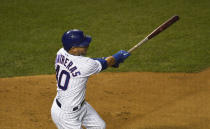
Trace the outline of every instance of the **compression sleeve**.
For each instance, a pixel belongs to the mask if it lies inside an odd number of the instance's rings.
[[[102,66],[102,70],[101,71],[105,70],[108,66],[107,61],[103,58],[91,58],[100,62]]]

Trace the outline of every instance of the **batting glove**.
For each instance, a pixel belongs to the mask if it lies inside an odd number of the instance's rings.
[[[127,59],[130,55],[131,54],[126,51],[122,50],[121,50],[116,53],[117,54],[111,55],[115,58],[115,62],[117,62],[111,67],[118,68],[120,63],[123,63],[125,59]]]

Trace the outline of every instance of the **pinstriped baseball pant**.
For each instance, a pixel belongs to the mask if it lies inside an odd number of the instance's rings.
[[[94,109],[91,105],[86,102],[84,104],[80,109],[74,112],[68,112],[64,111],[56,104],[55,99],[54,101],[51,108],[51,116],[53,121],[57,127],[59,129],[82,129],[82,125],[83,126],[87,129],[105,129],[106,125],[104,121],[102,119]]]

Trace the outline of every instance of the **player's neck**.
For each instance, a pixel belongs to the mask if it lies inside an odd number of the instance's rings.
[[[80,55],[85,56],[87,51],[88,50],[86,50],[83,48],[71,48],[69,51],[70,54],[76,56],[82,56]]]
[[[77,52],[71,51],[72,52],[69,51],[70,54],[76,56],[80,56],[81,54]]]

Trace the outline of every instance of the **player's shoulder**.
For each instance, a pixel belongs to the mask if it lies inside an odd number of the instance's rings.
[[[76,60],[78,58],[75,56],[70,54],[63,48],[62,48],[58,50],[57,55],[61,55],[65,56],[65,58],[71,59],[72,61],[72,59]]]
[[[82,64],[88,66],[95,65],[97,62],[91,58],[90,57],[78,56],[78,61]]]
[[[89,57],[86,57],[80,56],[80,61],[79,59],[80,64],[79,67],[83,72],[84,74],[89,76],[90,75],[95,74],[93,73],[97,73],[101,71],[102,67],[100,63],[101,62],[97,62],[99,61],[93,59]]]
[[[79,67],[84,70],[87,71],[93,71],[97,69],[101,70],[99,69],[101,69],[101,65],[99,61],[98,63],[98,61],[93,59],[89,57],[80,56],[79,59],[80,57],[79,61],[80,63]]]
[[[63,48],[62,48],[58,50],[57,55],[63,55],[67,58],[68,58],[78,65],[84,68],[85,67],[94,67],[98,65],[99,63],[95,60],[89,57],[81,56],[75,56],[70,54]]]
[[[77,61],[82,63],[83,62],[89,63],[94,62],[93,59],[89,58],[90,57],[80,56],[75,56],[68,53],[64,48],[60,48],[57,52],[57,55],[61,55],[59,54],[64,55],[68,58],[68,57],[75,60],[76,61],[77,59]]]
[[[63,54],[67,53],[65,49],[64,48],[60,48],[57,52],[57,56],[59,54]]]

